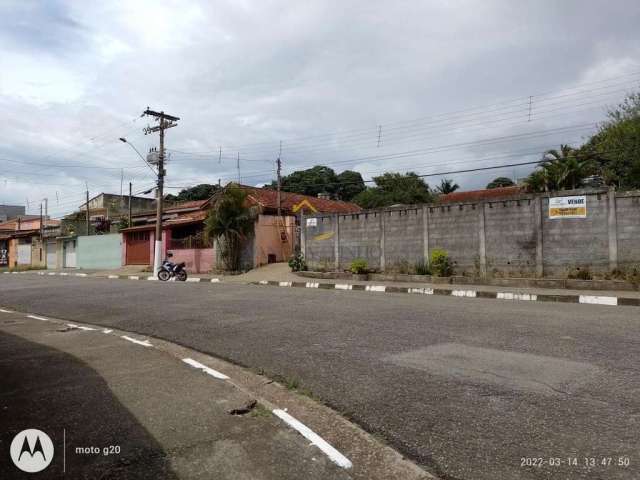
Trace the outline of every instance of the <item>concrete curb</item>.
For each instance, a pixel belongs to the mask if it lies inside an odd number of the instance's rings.
[[[302,282],[283,282],[262,280],[258,282],[250,282],[254,285],[267,286],[275,286],[289,288],[305,288],[339,290],[350,290],[383,293],[397,293],[427,295],[439,295],[466,298],[483,298],[516,301],[529,301],[575,303],[615,306],[640,306],[640,298],[588,295],[563,295],[537,294],[510,292],[500,292],[464,289],[448,289],[405,287],[378,285],[370,285],[338,283]]]
[[[143,273],[135,275],[116,274],[104,275],[98,275],[85,273],[44,271],[39,271],[36,275],[45,276],[71,276],[85,278],[99,278],[116,279],[135,280],[158,281],[158,278]],[[185,282],[192,283],[208,282],[211,283],[221,283],[222,279],[218,277],[189,277]],[[28,271],[12,272],[2,272],[5,273],[29,273]]]

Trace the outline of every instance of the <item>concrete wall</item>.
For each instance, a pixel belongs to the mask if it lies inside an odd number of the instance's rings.
[[[346,270],[355,258],[365,258],[370,268],[382,271],[410,271],[419,261],[428,261],[430,252],[437,248],[447,250],[454,265],[455,273],[493,277],[508,276],[528,277],[541,276],[564,276],[577,268],[588,268],[594,273],[604,273],[616,268],[625,269],[640,265],[640,192],[617,193],[605,190],[586,190],[582,191],[555,192],[553,196],[587,195],[587,217],[553,219],[548,216],[549,195],[523,195],[503,200],[442,205],[429,205],[386,209],[346,215],[317,215],[304,218],[302,224],[302,249],[311,268],[326,270]]]
[[[81,236],[77,237],[77,245],[76,249],[77,267],[87,269],[118,269],[122,264],[122,258],[123,242],[121,234],[110,234],[108,235],[103,235]]]

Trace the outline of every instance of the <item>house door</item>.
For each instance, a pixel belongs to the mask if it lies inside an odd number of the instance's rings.
[[[46,242],[46,265],[47,269],[53,269],[57,268],[57,261],[56,242],[55,241],[51,242]]]
[[[18,244],[17,253],[17,261],[18,265],[31,265],[31,255],[32,247],[30,243],[28,244]]]
[[[140,232],[131,232],[127,233],[126,242],[126,265],[150,265],[150,232],[146,231]]]
[[[76,240],[70,240],[68,241],[64,241],[63,246],[64,268],[76,268]]]

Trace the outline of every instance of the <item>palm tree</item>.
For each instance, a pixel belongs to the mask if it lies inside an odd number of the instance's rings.
[[[208,241],[212,239],[217,242],[221,257],[228,271],[236,271],[240,270],[241,254],[244,242],[254,232],[254,225],[257,214],[256,209],[246,205],[246,193],[240,189],[232,187],[226,187],[217,200],[213,209],[209,211],[205,224],[205,236]]]
[[[595,164],[592,158],[582,154],[568,145],[561,144],[559,151],[554,149],[546,151],[537,169],[527,178],[526,183],[532,191],[550,191],[570,189],[575,189],[581,186],[585,178],[594,173],[595,168]]]
[[[459,189],[459,185],[455,183],[453,183],[453,180],[449,179],[442,179],[440,184],[436,189],[437,192],[444,195],[447,194],[452,193],[458,189]]]

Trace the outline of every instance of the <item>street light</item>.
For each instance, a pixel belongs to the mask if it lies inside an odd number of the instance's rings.
[[[159,174],[151,166],[141,154],[135,147],[132,143],[128,142],[126,138],[120,136],[119,140],[124,143],[129,145],[135,152],[150,170],[156,175]]]

